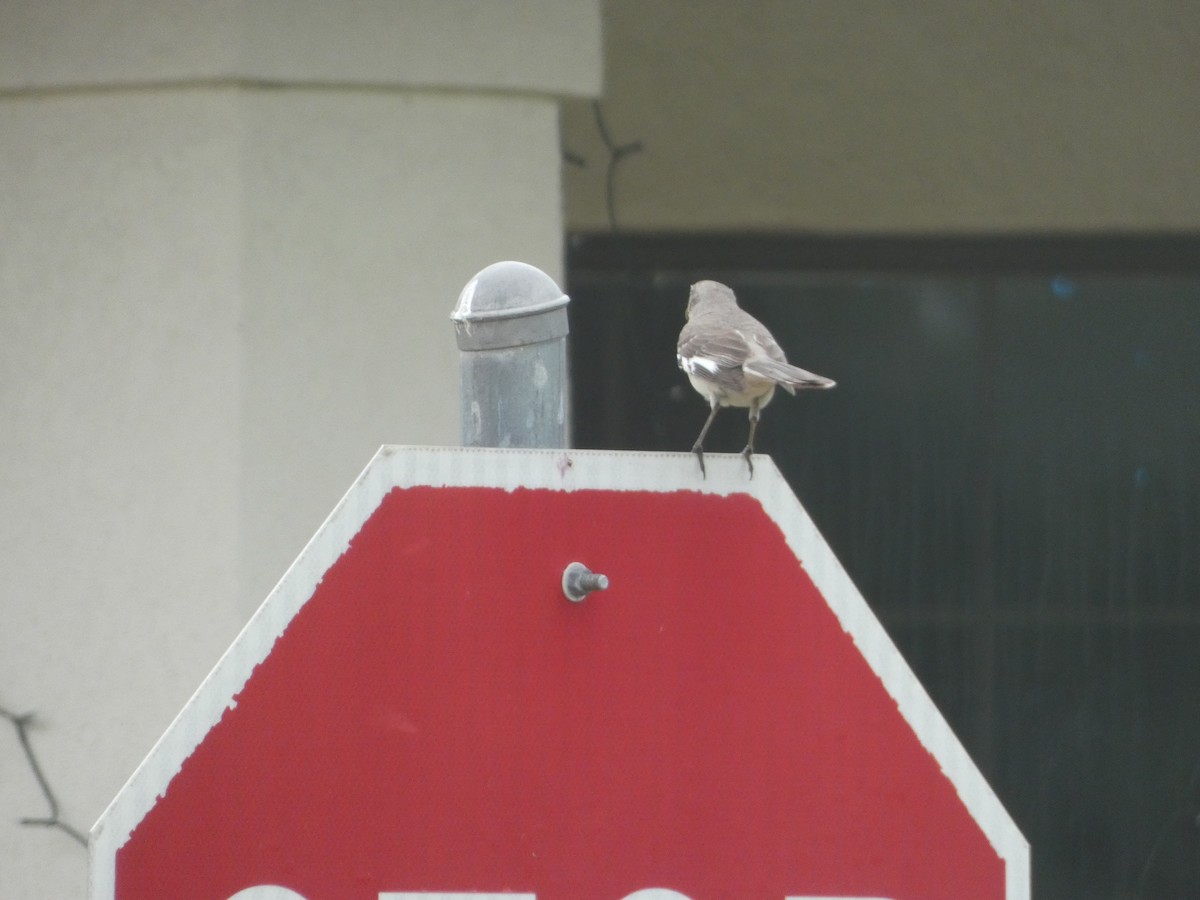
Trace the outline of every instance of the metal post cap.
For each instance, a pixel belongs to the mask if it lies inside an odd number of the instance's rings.
[[[516,261],[504,261],[490,265],[475,275],[463,289],[451,317],[455,325],[457,343],[460,350],[480,350],[515,347],[565,337],[568,332],[566,308],[569,299],[549,276],[536,267]]]

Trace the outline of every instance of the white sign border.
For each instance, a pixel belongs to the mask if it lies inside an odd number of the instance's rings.
[[[702,480],[693,454],[570,450],[416,447],[385,445],[379,450],[92,828],[89,843],[89,900],[114,900],[116,855],[209,731],[213,728],[291,620],[314,593],[319,582],[393,487],[432,486],[668,492],[687,490],[718,495],[741,493],[754,497],[781,529],[787,542],[926,750],[933,756],[1006,866],[1006,900],[1030,900],[1030,852],[1028,843],[947,724],[769,457],[755,456],[755,476],[750,479],[740,454],[706,454],[708,477]]]

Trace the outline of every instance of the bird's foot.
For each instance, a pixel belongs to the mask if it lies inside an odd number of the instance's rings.
[[[753,452],[753,448],[751,445],[747,445],[742,452],[742,454],[747,463],[749,471],[749,476],[752,480],[754,473],[754,467],[752,458]]]
[[[698,460],[702,476],[702,477],[706,479],[706,469],[704,459],[704,455],[702,447],[698,442],[692,449],[691,452],[695,454]]]

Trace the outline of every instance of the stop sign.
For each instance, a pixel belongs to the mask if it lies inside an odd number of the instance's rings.
[[[225,900],[507,897],[567,900],[848,897],[1014,900],[1029,897],[1028,846],[928,698],[774,467],[763,459],[749,481],[739,457],[712,456],[708,480],[701,480],[691,455],[383,447],[92,830],[91,898]],[[578,561],[608,577],[609,589],[572,603],[562,593],[563,572]]]

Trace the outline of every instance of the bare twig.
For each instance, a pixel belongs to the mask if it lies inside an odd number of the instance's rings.
[[[598,131],[609,153],[606,175],[606,201],[610,227],[614,232],[618,228],[616,215],[615,180],[617,165],[626,157],[643,150],[643,143],[639,140],[620,145],[616,144],[611,137],[604,119],[600,101],[593,101],[593,109]]]
[[[604,118],[600,102],[593,101],[593,110],[598,133],[608,153],[605,178],[605,192],[606,206],[610,228],[614,233],[618,229],[616,209],[615,183],[617,166],[625,157],[644,150],[641,140],[619,145],[613,141]],[[582,155],[564,148],[561,154],[565,163],[581,168],[587,168],[587,161]]]
[[[41,768],[30,742],[28,728],[34,717],[34,713],[16,714],[0,706],[0,716],[9,720],[15,727],[17,736],[31,769],[50,808],[50,814],[45,817],[27,817],[19,820],[21,825],[57,828],[64,832],[84,847],[87,847],[87,838],[80,831],[61,819],[59,804]]]
[[[563,160],[568,164],[581,168],[586,168],[587,164],[585,158],[579,154],[564,148],[562,151]]]

